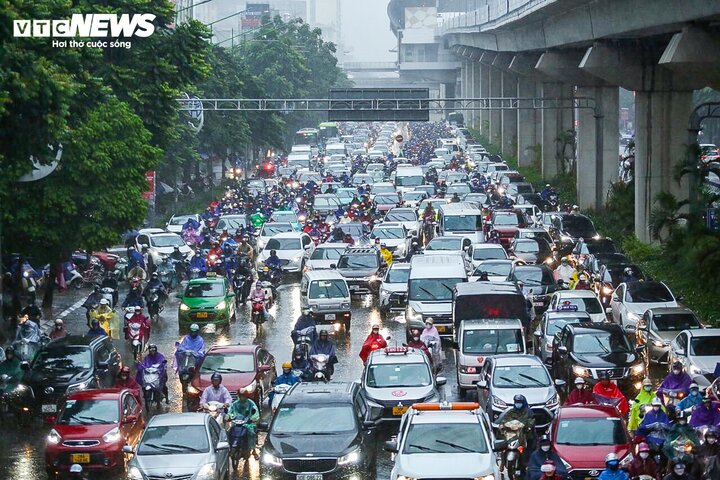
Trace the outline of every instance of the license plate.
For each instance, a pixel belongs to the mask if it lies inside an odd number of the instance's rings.
[[[55,413],[57,410],[57,406],[53,404],[45,404],[47,405],[42,405],[41,409],[43,413]]]
[[[406,406],[401,407],[397,406],[392,408],[392,412],[394,416],[402,416],[408,409],[408,407]]]
[[[208,313],[206,312],[197,312],[196,317],[199,318],[208,318]]]
[[[321,474],[300,474],[296,475],[296,480],[323,480],[323,475]]]
[[[350,285],[349,287],[351,291],[355,291],[359,290],[359,286],[357,285]]]
[[[438,331],[439,332],[444,332],[446,331],[446,327],[444,326],[436,326],[436,328]]]
[[[537,301],[532,303],[534,304],[532,305],[536,306],[540,306],[540,307],[544,305],[545,304],[541,301]]]
[[[326,314],[325,317],[326,320],[334,320],[336,319],[336,315],[334,314]]]
[[[88,453],[83,453],[79,454],[71,454],[71,462],[74,463],[80,463],[78,464],[86,463],[90,463],[90,454]]]

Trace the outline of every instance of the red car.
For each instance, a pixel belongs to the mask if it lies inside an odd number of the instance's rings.
[[[254,393],[253,400],[261,409],[262,402],[272,387],[272,383],[277,377],[275,359],[264,347],[257,345],[216,345],[209,349],[201,364],[196,370],[188,388],[188,406],[191,411],[197,409],[203,390],[211,385],[211,377],[213,373],[220,373],[223,378],[222,383],[230,392],[234,401],[240,388],[251,387]]]
[[[515,236],[516,233],[519,228],[525,228],[528,226],[523,214],[517,211],[509,210],[495,210],[491,216],[490,222],[492,225],[491,229],[497,231],[500,237],[500,241],[503,247],[507,250]]]
[[[621,466],[625,465],[632,461],[631,446],[631,439],[624,420],[614,406],[599,405],[561,407],[552,424],[551,430],[553,446],[566,465],[569,474],[572,479],[596,479],[605,467],[605,458],[608,453],[613,452],[619,457]]]
[[[46,469],[49,478],[54,478],[63,473],[67,473],[71,465],[76,463],[82,465],[85,471],[125,470],[125,455],[122,450],[125,445],[136,446],[143,431],[145,423],[140,399],[127,389],[99,389],[81,391],[71,394],[67,397],[47,438],[45,455]]]

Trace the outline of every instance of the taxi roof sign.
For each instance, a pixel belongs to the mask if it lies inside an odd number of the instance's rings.
[[[556,311],[561,312],[577,312],[578,310],[578,306],[573,304],[568,300],[566,300],[557,306]]]
[[[469,411],[476,410],[480,407],[479,403],[473,402],[455,402],[453,403],[445,402],[439,403],[417,403],[412,405],[413,410],[420,411],[442,411],[446,410],[465,411]]]
[[[393,354],[407,354],[409,349],[407,348],[409,347],[400,347],[397,346],[393,347],[386,347],[384,350],[386,355]]]

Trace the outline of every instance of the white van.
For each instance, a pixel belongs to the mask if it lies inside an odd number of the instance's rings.
[[[452,203],[442,204],[439,209],[438,216],[438,227],[440,236],[459,236],[471,238],[473,243],[481,243],[485,242],[485,237],[483,229],[483,216],[482,212],[475,204],[467,202]]]
[[[394,178],[393,178],[395,185],[400,192],[411,190],[415,187],[425,184],[425,178],[421,167],[408,166],[410,167],[397,168],[393,174]]]
[[[300,287],[302,308],[310,308],[317,324],[333,324],[342,323],[348,332],[350,326],[351,314],[350,305],[351,299],[347,282],[341,274],[335,270],[310,270],[303,274]]]
[[[325,149],[325,156],[341,155],[345,157],[347,152],[345,143],[332,143],[327,145]]]
[[[290,167],[295,167],[295,169],[305,168],[309,169],[311,166],[311,157],[310,150],[306,152],[293,152],[288,155],[287,164]]]
[[[411,268],[408,286],[408,304],[406,312],[406,319],[408,327],[423,327],[426,318],[432,318],[437,329],[441,336],[451,336],[453,332],[452,310],[454,286],[458,283],[467,282],[467,274],[463,257],[457,253],[447,253],[449,254],[426,255],[413,256],[411,262]]]

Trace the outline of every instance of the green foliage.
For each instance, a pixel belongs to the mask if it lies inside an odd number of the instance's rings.
[[[605,207],[600,211],[591,210],[586,213],[593,218],[594,223],[597,229],[608,237],[612,238],[617,242],[621,243],[628,237],[634,237],[634,183],[627,184],[622,182],[612,183]]]

